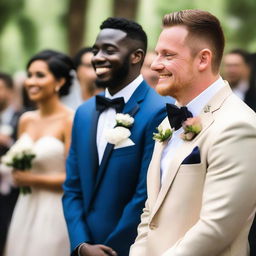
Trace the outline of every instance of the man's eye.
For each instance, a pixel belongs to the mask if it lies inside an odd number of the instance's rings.
[[[116,50],[112,49],[108,49],[107,48],[106,53],[111,55],[112,54],[116,53]]]

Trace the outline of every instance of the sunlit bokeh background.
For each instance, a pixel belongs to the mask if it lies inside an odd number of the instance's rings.
[[[40,50],[48,48],[59,50],[73,56],[75,52],[83,46],[90,46],[94,41],[99,30],[99,26],[104,19],[110,16],[123,17],[133,19],[142,24],[148,35],[149,39],[149,48],[153,50],[161,28],[161,20],[163,15],[176,10],[193,8],[207,10],[213,13],[221,20],[226,36],[226,50],[239,47],[254,52],[256,48],[256,31],[255,26],[256,22],[256,0],[136,0],[0,0],[0,70],[12,74],[25,69],[25,65],[29,57]]]

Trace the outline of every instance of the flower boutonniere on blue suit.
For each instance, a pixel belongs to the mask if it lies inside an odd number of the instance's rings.
[[[125,141],[130,140],[129,138],[131,134],[130,129],[132,126],[134,122],[134,118],[128,114],[118,113],[116,115],[116,124],[114,128],[110,129],[108,129],[105,133],[105,137],[108,142],[108,143],[113,144],[116,146],[117,146]]]

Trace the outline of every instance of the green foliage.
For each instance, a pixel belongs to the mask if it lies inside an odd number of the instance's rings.
[[[236,21],[236,25],[233,29],[231,25],[232,32],[231,35],[231,40],[236,43],[234,47],[239,47],[244,48],[248,50],[250,50],[250,44],[251,44],[253,43],[251,42],[256,40],[255,20],[256,6],[256,1],[254,0],[226,0],[227,2],[227,7],[229,14],[234,21]]]
[[[24,1],[20,0],[1,0],[0,3],[0,15],[1,19],[0,26],[0,34],[4,28],[5,27],[7,22],[12,18],[16,18],[15,17],[20,11],[23,7],[24,3]]]
[[[21,37],[22,41],[22,45],[28,56],[31,52],[35,52],[38,44],[38,38],[37,36],[38,32],[32,20],[23,14],[21,14],[18,18],[18,20],[17,25],[19,29],[22,36]]]

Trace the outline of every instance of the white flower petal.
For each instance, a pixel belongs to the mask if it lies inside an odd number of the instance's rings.
[[[104,134],[107,141],[112,144],[116,145],[122,141],[128,138],[131,134],[130,130],[124,127],[116,127],[112,129],[110,129],[105,131],[105,134]]]
[[[125,114],[120,113],[116,114],[116,122],[128,127],[132,125],[134,122],[134,118],[132,117],[128,114]]]

